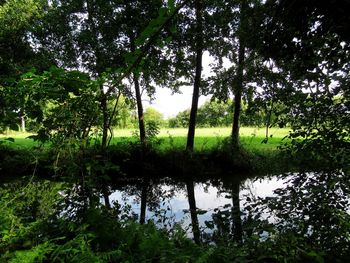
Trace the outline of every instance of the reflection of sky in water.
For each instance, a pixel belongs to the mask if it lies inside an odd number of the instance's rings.
[[[232,204],[232,200],[229,192],[219,192],[217,188],[212,186],[206,186],[202,184],[195,184],[195,193],[196,205],[198,209],[204,210],[208,211],[204,214],[198,215],[198,219],[201,226],[203,226],[205,220],[211,220],[211,217],[215,208],[221,208],[227,204]],[[256,197],[265,197],[274,195],[272,190],[283,187],[283,180],[279,180],[275,177],[268,179],[263,179],[255,181],[248,180],[243,183],[240,188],[240,201],[241,209],[244,209],[244,205],[246,201],[246,197],[252,195]],[[160,209],[163,209],[163,215],[168,218],[171,218],[178,222],[182,221],[182,225],[185,227],[190,224],[190,216],[188,212],[186,213],[183,211],[189,209],[186,191],[184,189],[176,191],[173,197],[165,200],[165,203],[160,205]],[[132,206],[132,211],[136,214],[140,214],[140,203],[135,200],[140,200],[134,195],[126,195],[119,191],[113,192],[110,197],[110,201],[118,201],[119,204],[128,204]],[[146,213],[146,219],[152,219],[157,220],[154,216],[154,212],[148,210]],[[170,190],[171,186],[162,185],[162,190]],[[170,207],[169,211],[165,210]]]

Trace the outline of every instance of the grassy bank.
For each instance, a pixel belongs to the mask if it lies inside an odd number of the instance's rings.
[[[0,151],[0,173],[12,176],[39,173],[46,177],[50,177],[59,174],[73,174],[80,171],[80,167],[93,167],[96,171],[91,173],[100,174],[101,169],[115,178],[120,171],[120,176],[126,174],[149,174],[157,177],[166,174],[170,176],[184,175],[199,176],[211,176],[223,173],[252,172],[261,174],[276,173],[289,169],[281,153],[277,150],[283,138],[289,131],[285,130],[271,130],[272,137],[266,143],[262,143],[264,136],[264,130],[255,128],[241,128],[241,135],[242,151],[231,151],[225,140],[230,134],[230,128],[214,128],[210,129],[198,129],[196,133],[195,146],[195,153],[189,156],[185,151],[187,129],[163,129],[153,144],[141,153],[141,149],[138,143],[138,138],[133,130],[119,130],[115,131],[114,137],[108,150],[108,160],[113,165],[118,165],[118,173],[114,170],[107,172],[105,161],[101,159],[100,147],[91,146],[83,152],[79,152],[78,148],[69,146],[58,149],[33,149],[38,144],[27,137],[31,134],[21,133],[13,133],[2,136],[2,140],[9,137],[14,138],[14,142],[6,141]]]

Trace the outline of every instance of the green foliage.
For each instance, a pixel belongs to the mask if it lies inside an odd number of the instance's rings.
[[[135,106],[133,102],[125,96],[121,95],[117,101],[114,99],[109,100],[108,107],[111,112],[115,106],[117,102],[117,106],[115,116],[111,125],[116,128],[121,129],[136,128],[135,120],[134,115],[134,106]]]
[[[189,116],[190,112],[189,110],[185,110],[185,111],[178,113],[175,118],[170,118],[168,121],[169,128],[173,128],[188,127],[189,120]]]
[[[140,262],[150,260],[162,262],[169,261],[187,262],[193,260],[200,262],[228,262],[256,260],[263,262],[271,260],[291,262],[302,262],[306,260],[313,262],[320,262],[331,259],[340,262],[347,260],[350,242],[348,206],[349,182],[347,173],[337,171],[291,174],[287,188],[275,190],[275,197],[253,200],[248,198],[242,215],[243,243],[237,243],[232,237],[232,227],[234,220],[230,205],[214,210],[212,222],[207,222],[207,226],[214,231],[208,232],[204,244],[200,246],[195,245],[178,225],[170,229],[159,229],[151,222],[142,226],[135,222],[129,208],[116,203],[109,210],[101,203],[99,190],[110,170],[114,176],[123,175],[123,167],[128,167],[133,172],[153,172],[156,163],[169,174],[169,166],[174,173],[187,171],[190,175],[215,172],[223,168],[225,173],[234,159],[236,163],[232,168],[237,169],[237,163],[243,159],[252,160],[246,152],[235,153],[228,147],[226,152],[213,152],[208,155],[194,153],[190,161],[187,155],[174,152],[166,156],[144,151],[142,167],[135,167],[141,149],[134,149],[129,144],[124,153],[109,150],[107,154],[113,160],[119,159],[123,165],[117,173],[97,154],[90,157],[85,152],[85,163],[78,163],[80,157],[76,155],[76,168],[67,169],[67,173],[82,183],[64,184],[45,181],[38,181],[34,178],[23,177],[21,181],[6,183],[0,189],[0,261],[19,261],[25,258],[30,262],[72,262],[81,261],[85,262],[132,261]],[[90,167],[85,175],[81,177],[81,167]],[[77,167],[79,173],[72,173]],[[66,162],[63,166],[74,165]],[[270,215],[271,220],[265,218]],[[222,145],[227,147],[228,143]]]
[[[203,127],[227,127],[232,126],[233,114],[233,108],[234,108],[232,100],[228,100],[225,102],[215,99],[207,101],[202,105],[198,109],[196,122],[196,126],[200,128]],[[265,125],[266,114],[260,111],[260,113],[258,107],[251,107],[243,103],[241,116],[240,117],[240,122],[242,126],[254,126],[259,127]],[[189,110],[185,110],[177,114],[175,117],[168,119],[168,126],[171,128],[184,128],[188,127],[189,117]],[[271,122],[271,126],[275,126],[275,122]]]
[[[343,157],[348,155],[349,143],[349,82],[348,75],[349,63],[347,58],[349,51],[349,39],[344,33],[344,23],[349,19],[341,10],[348,7],[349,3],[343,2],[339,3],[342,7],[335,9],[329,9],[323,3],[315,1],[305,3],[297,1],[290,5],[277,1],[272,1],[265,4],[256,17],[258,29],[255,33],[255,38],[260,40],[251,43],[258,52],[263,55],[284,78],[280,85],[273,87],[273,92],[284,108],[282,112],[286,120],[290,122],[293,130],[290,136],[292,140],[292,152],[305,158],[323,160],[325,168],[348,165],[349,160]],[[274,19],[270,20],[265,18],[272,16],[270,12],[275,9],[279,9],[279,15]]]
[[[31,25],[33,18],[39,17],[42,10],[41,1],[35,0],[17,1],[19,0],[11,0],[6,2],[0,6],[0,36],[8,34],[11,32],[16,31],[27,28]]]
[[[296,224],[293,227],[297,228],[297,233],[305,233],[310,244],[320,247],[324,251],[328,253],[335,253],[338,257],[349,256],[349,250],[350,236],[347,232],[349,228],[350,217],[347,211],[350,202],[346,198],[349,194],[348,176],[341,172],[334,173],[328,172],[320,172],[313,175],[300,175],[293,181],[294,187],[293,193],[289,187],[280,193],[281,199],[285,199],[289,203],[300,203],[296,206],[292,204],[288,213],[291,221]],[[285,211],[282,210],[278,217],[285,218]],[[304,221],[302,224],[298,223],[299,220]],[[332,239],[332,244],[327,241]],[[303,192],[303,197],[300,196]],[[289,225],[288,221],[285,222]]]
[[[233,216],[232,208],[230,204],[217,208],[212,215],[212,220],[206,221],[206,226],[211,230],[206,236],[206,242],[215,242],[219,248],[226,247],[235,249],[234,259],[245,261],[251,259],[257,262],[275,261],[280,262],[326,262],[330,261],[341,262],[348,260],[350,243],[349,228],[349,208],[350,204],[348,199],[349,185],[348,175],[340,171],[331,171],[327,172],[301,173],[292,173],[283,178],[287,179],[286,186],[275,190],[273,196],[263,198],[252,195],[247,196],[244,210],[241,210],[240,218],[243,231],[242,244],[231,240],[237,218]],[[226,187],[224,193],[232,189]]]
[[[23,94],[24,104],[24,110],[29,118],[36,120],[37,125],[41,124],[37,135],[32,137],[37,140],[44,142],[50,140],[54,143],[59,144],[71,138],[86,140],[93,125],[97,125],[100,112],[98,104],[96,100],[96,92],[98,92],[98,83],[89,79],[87,75],[77,71],[67,71],[52,66],[49,71],[45,71],[43,74],[39,75],[28,73],[23,76],[17,87],[17,91]]]
[[[98,207],[80,210],[80,217],[70,213],[64,203],[70,200],[74,202],[69,205],[80,207],[79,203],[74,204],[76,196],[70,195],[64,202],[62,194],[58,190],[63,191],[62,185],[47,182],[41,183],[34,182],[27,185],[18,187],[15,191],[1,188],[0,215],[1,228],[0,251],[0,261],[15,262],[101,262],[120,261],[124,262],[133,261],[139,262],[153,260],[164,262],[168,260],[179,260],[184,263],[201,251],[185,237],[185,233],[179,228],[175,229],[173,233],[174,238],[170,240],[165,231],[160,231],[152,223],[142,226],[132,221],[119,221],[118,217],[124,212],[118,210],[119,205],[109,211],[104,210]],[[8,184],[7,188],[12,186]]]
[[[146,128],[146,137],[150,140],[155,139],[157,135],[158,135],[160,131],[159,124],[155,121],[151,120],[151,121],[146,122],[147,127]]]
[[[45,254],[53,248],[47,241],[50,225],[46,224],[58,219],[57,209],[60,209],[60,204],[62,198],[57,191],[61,188],[60,185],[55,185],[48,182],[40,182],[29,181],[27,185],[24,185],[19,182],[13,185],[9,184],[6,188],[2,187],[1,192],[0,210],[2,215],[0,217],[1,225],[0,253],[4,256],[0,259],[8,259],[13,256],[18,260],[26,258],[27,262],[33,262],[45,258]],[[33,247],[33,250],[28,249]]]
[[[153,122],[158,124],[158,126],[163,127],[164,125],[164,119],[163,114],[159,112],[155,109],[151,107],[149,107],[145,110],[144,115],[144,119],[146,123],[149,122]]]
[[[220,102],[216,100],[211,100],[213,101],[208,101],[203,104],[198,110],[197,117],[197,123],[198,127],[227,127],[231,125],[233,118],[233,105],[232,101],[228,100],[227,102]]]
[[[34,67],[40,70],[47,67],[48,58],[43,56],[43,54],[37,50],[33,50],[30,44],[30,38],[28,32],[32,26],[41,18],[43,7],[43,1],[39,0],[29,0],[23,1],[12,0],[1,2],[0,7],[0,131],[8,128],[18,130],[18,125],[20,122],[21,117],[25,117],[22,107],[23,98],[20,92],[16,93],[15,86],[21,74],[30,70]]]
[[[332,260],[340,262],[349,257],[349,253],[350,237],[348,232],[350,219],[347,210],[349,206],[349,201],[347,197],[349,193],[348,175],[340,171],[334,171],[330,172],[300,173],[292,175],[285,189],[278,189],[275,191],[276,197],[266,199],[265,201],[270,214],[274,215],[277,230],[283,241],[285,236],[294,239],[297,252],[314,260],[316,262]],[[276,241],[281,242],[277,238]]]
[[[298,109],[293,113],[298,115],[293,124],[293,131],[290,135],[292,146],[290,150],[295,154],[300,154],[305,161],[313,159],[322,161],[325,168],[349,166],[349,155],[350,143],[349,139],[350,131],[350,119],[349,114],[346,113],[349,102],[345,95],[338,95],[336,90],[327,89],[317,94],[302,95],[305,99],[303,106],[300,103]],[[302,153],[308,153],[308,156]]]
[[[17,262],[26,263],[45,262],[46,258],[46,255],[51,252],[54,248],[53,244],[48,243],[50,242],[46,242],[38,245],[29,250],[16,251],[13,256],[8,262],[12,262],[13,263]]]

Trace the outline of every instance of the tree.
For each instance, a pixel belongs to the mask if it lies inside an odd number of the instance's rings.
[[[256,63],[258,59],[253,49],[249,48],[247,43],[250,41],[252,33],[255,29],[252,23],[252,19],[254,10],[259,10],[260,6],[259,1],[212,1],[210,6],[212,17],[209,21],[213,25],[210,29],[211,42],[209,52],[217,60],[213,68],[216,75],[208,79],[209,88],[207,93],[211,93],[216,98],[223,101],[227,101],[228,97],[232,94],[234,95],[232,127],[231,138],[233,148],[239,147],[239,129],[242,110],[242,99],[248,104],[251,103],[256,86],[255,84],[257,76],[253,74],[260,63]],[[229,66],[224,67],[224,58],[230,62]]]
[[[144,114],[144,118],[146,122],[148,122],[150,121],[155,123],[160,126],[162,126],[164,122],[164,119],[163,114],[158,111],[152,107],[148,107],[145,112]]]
[[[195,52],[196,56],[195,67],[195,72],[193,88],[192,104],[191,108],[187,140],[186,149],[188,151],[193,151],[195,131],[196,119],[198,104],[199,95],[201,83],[202,62],[203,44],[203,22],[202,20],[203,4],[201,0],[196,0],[195,3],[196,22],[195,37]]]
[[[21,75],[35,67],[39,71],[49,67],[50,60],[42,53],[32,47],[30,43],[31,39],[27,32],[38,19],[40,19],[43,7],[41,1],[29,0],[22,1],[13,0],[0,3],[0,85],[1,93],[0,98],[1,102],[0,107],[0,129],[5,129],[9,127],[18,130],[17,125],[22,121],[22,128],[25,128],[25,123],[26,113],[23,109],[24,99],[19,92],[17,95],[15,86]]]
[[[110,100],[108,106],[109,110],[112,111],[115,107],[116,109],[115,116],[114,120],[112,124],[113,126],[121,129],[132,128],[133,128],[134,123],[133,122],[133,118],[132,113],[134,109],[134,101],[131,99],[122,95],[119,97],[119,101],[114,100]]]
[[[200,127],[226,127],[230,126],[233,117],[232,112],[233,107],[231,99],[225,103],[215,99],[206,102],[201,106],[200,106],[198,110],[197,121],[197,125]]]
[[[307,152],[309,157],[321,156],[326,161],[324,165],[331,167],[347,160],[339,161],[339,156],[347,152],[349,145],[348,136],[350,132],[348,128],[350,123],[349,110],[349,80],[348,76],[349,66],[348,56],[350,48],[348,35],[343,33],[348,26],[349,18],[344,12],[349,6],[348,1],[340,1],[336,8],[330,8],[322,2],[316,1],[310,1],[306,3],[302,1],[267,1],[259,20],[260,24],[254,48],[267,59],[271,59],[277,68],[283,71],[288,82],[288,88],[281,92],[279,96],[288,108],[287,115],[290,119],[293,131],[291,138],[299,153]],[[301,136],[302,140],[298,140]]]
[[[186,128],[188,127],[190,111],[189,109],[178,113],[174,118],[170,118],[168,121],[169,123],[169,127],[172,128],[180,128],[178,127]]]
[[[88,72],[92,79],[99,81],[100,85],[95,95],[99,97],[102,119],[102,148],[105,148],[108,140],[108,133],[115,113],[108,110],[108,100],[112,99],[122,92],[126,97],[132,94],[123,88],[122,80],[130,76],[129,81],[134,84],[138,109],[141,141],[145,140],[141,94],[141,86],[145,87],[151,95],[153,91],[151,81],[167,83],[164,72],[171,72],[169,65],[158,45],[162,45],[161,34],[164,27],[168,26],[171,20],[181,8],[185,5],[186,1],[175,7],[174,2],[170,1],[168,7],[164,6],[162,1],[138,1],[131,3],[124,1],[116,1],[104,2],[91,0],[73,2],[55,1],[47,2],[44,18],[36,24],[35,30],[33,30],[33,41],[37,44],[38,48],[50,54],[61,67],[68,68],[83,69]],[[156,80],[153,76],[162,76],[161,80]],[[157,68],[160,64],[161,70]],[[57,20],[62,22],[57,24]]]
[[[71,142],[71,139],[76,139],[87,142],[92,128],[97,126],[100,115],[98,101],[94,94],[99,86],[99,82],[90,79],[87,74],[76,71],[66,71],[63,69],[55,67],[51,67],[49,71],[45,71],[41,74],[29,73],[25,74],[16,86],[16,93],[25,94],[23,107],[29,117],[36,120],[41,125],[38,135],[32,137],[41,141],[51,140],[56,146],[67,142]]]
[[[243,85],[243,74],[245,59],[245,50],[246,46],[244,33],[240,33],[240,30],[244,32],[245,20],[247,15],[246,10],[248,6],[246,1],[241,1],[240,6],[240,12],[239,25],[240,29],[238,30],[238,36],[239,42],[238,53],[237,70],[235,82],[234,93],[234,115],[232,127],[232,143],[234,148],[237,148],[239,144],[239,120],[241,113],[241,105]]]

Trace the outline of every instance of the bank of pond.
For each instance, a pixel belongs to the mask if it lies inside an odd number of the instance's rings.
[[[350,188],[349,171],[343,167],[328,169],[320,164],[307,165],[301,160],[293,159],[285,152],[263,155],[252,154],[241,149],[235,152],[218,149],[212,151],[188,153],[175,150],[161,153],[138,145],[111,147],[105,151],[89,148],[79,151],[64,147],[59,151],[44,149],[17,149],[2,146],[0,153],[1,170],[0,203],[0,262],[347,262],[350,258],[350,207],[349,198]]]

